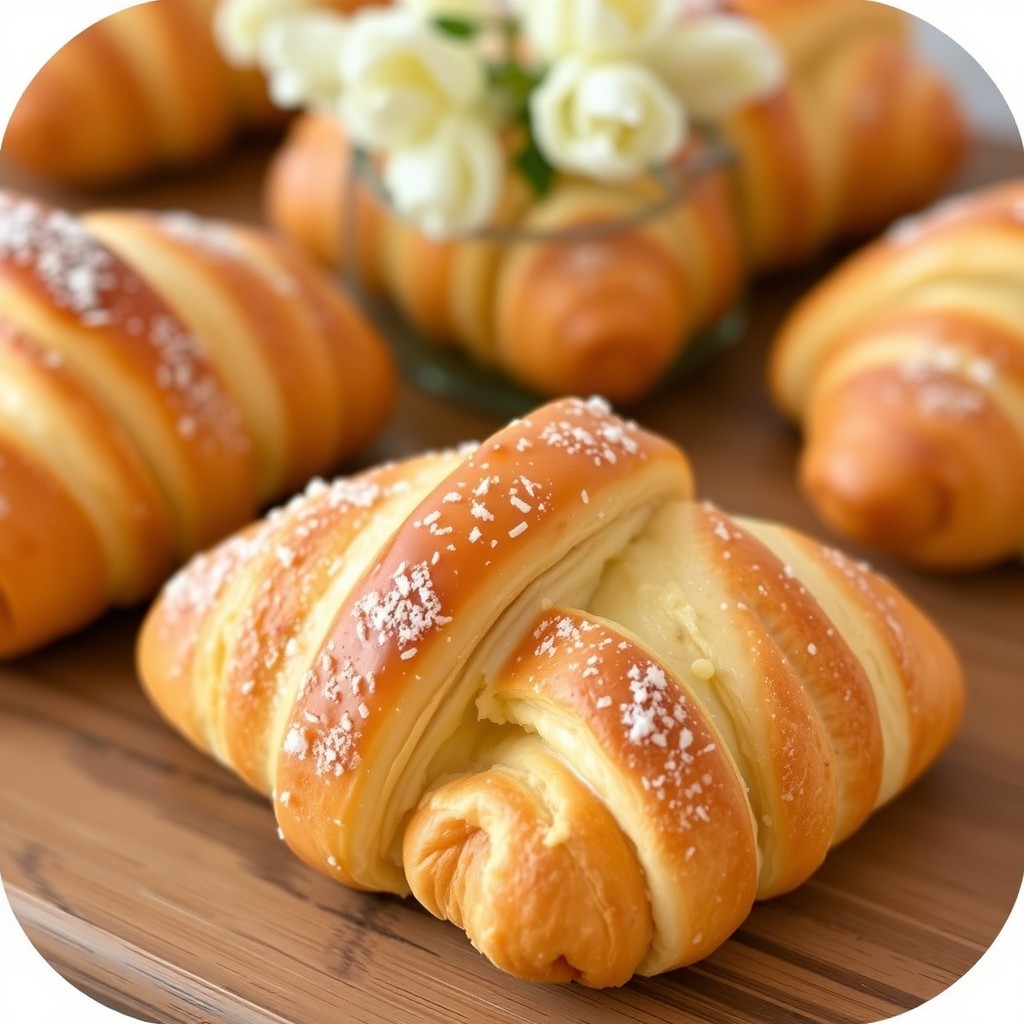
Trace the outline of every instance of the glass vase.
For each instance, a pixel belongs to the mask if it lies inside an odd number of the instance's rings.
[[[700,140],[658,173],[618,185],[563,178],[546,197],[527,196],[495,223],[439,241],[430,238],[392,209],[374,162],[362,151],[351,151],[342,207],[342,282],[388,340],[404,377],[425,391],[497,417],[514,417],[559,394],[600,394],[624,408],[677,383],[742,338],[746,324],[742,252],[729,199],[726,172],[733,154],[718,142]]]

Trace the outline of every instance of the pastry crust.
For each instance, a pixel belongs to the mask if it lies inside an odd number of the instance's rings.
[[[296,248],[254,229],[187,216],[110,210],[80,218],[14,194],[0,194],[0,438],[13,452],[0,471],[0,499],[9,536],[0,583],[9,611],[0,628],[0,657],[30,649],[81,624],[85,613],[70,614],[57,599],[48,618],[35,594],[53,586],[48,566],[55,518],[66,513],[69,535],[92,534],[80,558],[70,558],[67,574],[89,573],[64,584],[76,593],[96,588],[91,607],[132,603],[152,594],[176,564],[252,519],[263,505],[339,464],[381,428],[395,397],[395,371],[383,342]],[[38,480],[47,515],[37,514],[29,480]],[[96,540],[103,551],[104,570],[88,569]],[[14,609],[30,606],[37,610],[23,619]]]
[[[1018,270],[1024,230],[1024,182],[1009,182],[945,202],[932,211],[896,225],[887,235],[855,254],[801,300],[782,327],[770,357],[769,385],[778,408],[803,426],[805,441],[799,472],[804,489],[824,519],[845,536],[925,567],[945,570],[974,569],[1024,552],[1024,278]]]
[[[745,918],[753,902],[798,886],[874,809],[910,783],[950,740],[962,712],[962,677],[955,654],[937,629],[896,590],[838,553],[782,527],[732,516],[694,500],[689,463],[672,444],[612,415],[602,402],[567,399],[542,407],[469,450],[429,454],[318,488],[187,567],[166,589],[145,622],[138,649],[140,676],[155,706],[188,737],[272,798],[282,838],[309,864],[351,887],[414,894],[433,914],[454,920],[495,964],[522,978],[608,986],[689,963],[716,949]]]

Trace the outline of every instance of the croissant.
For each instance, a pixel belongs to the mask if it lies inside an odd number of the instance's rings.
[[[80,218],[12,193],[0,193],[0,658],[26,651],[90,622],[112,604],[129,604],[152,594],[177,563],[253,518],[266,502],[303,486],[313,474],[330,469],[369,440],[390,412],[396,379],[386,347],[308,259],[290,244],[257,229],[197,218],[186,213],[96,212]]]
[[[788,63],[787,87],[737,112],[726,121],[723,134],[739,155],[736,165],[738,214],[743,227],[750,266],[757,272],[805,262],[834,241],[872,235],[898,216],[922,207],[938,196],[959,164],[967,142],[964,121],[946,80],[916,54],[908,16],[890,7],[866,0],[731,0],[731,7],[760,24],[776,40]]]
[[[1013,181],[946,201],[927,213],[900,222],[888,234],[852,256],[799,302],[781,329],[770,357],[769,382],[777,407],[804,427],[805,443],[799,470],[803,487],[822,517],[841,534],[924,567],[945,570],[978,568],[1024,552],[1024,181]]]
[[[726,120],[721,134],[735,155],[732,173],[715,172],[702,178],[673,211],[602,240],[498,244],[467,241],[438,244],[380,208],[364,187],[350,217],[342,200],[350,170],[342,128],[326,113],[300,117],[268,170],[264,201],[266,218],[329,264],[358,269],[365,286],[388,294],[419,332],[437,344],[454,343],[481,366],[492,368],[536,394],[599,393],[622,405],[648,395],[699,334],[715,323],[734,302],[750,272],[777,268],[814,255],[837,238],[874,231],[892,218],[934,199],[959,161],[964,141],[963,124],[947,85],[914,55],[904,14],[864,0],[743,0],[731,6],[762,24],[777,41],[789,67],[783,89]],[[650,180],[614,187],[568,179],[542,200],[520,193],[512,184],[494,219],[499,226],[562,233],[601,221],[627,220],[656,202],[658,191]]]
[[[743,279],[742,255],[724,177],[714,173],[695,183],[685,203],[648,217],[645,213],[664,198],[664,187],[647,179],[612,188],[576,179],[562,178],[544,198],[533,197],[519,178],[509,175],[495,224],[521,232],[560,235],[558,241],[434,240],[380,206],[365,183],[357,183],[351,209],[344,196],[350,168],[348,146],[340,126],[329,114],[302,115],[271,165],[264,190],[267,221],[298,240],[325,262],[357,274],[365,289],[389,295],[423,336],[439,346],[458,345],[480,366],[499,371],[533,393],[555,395],[575,391],[597,392],[619,402],[631,402],[650,392],[679,357],[689,339],[715,322],[736,299]],[[632,221],[620,231],[587,235],[595,223]]]
[[[286,115],[268,99],[263,78],[255,69],[230,66],[216,45],[212,29],[214,12],[220,0],[153,0],[114,14],[80,33],[47,62],[27,88],[12,116],[4,138],[3,155],[36,178],[76,187],[111,187],[161,171],[193,166],[219,155],[242,133],[281,131]],[[333,0],[322,5],[348,9],[361,0]]]
[[[198,556],[168,584],[144,622],[138,645],[139,676],[156,707],[181,733],[272,799],[282,838],[306,862],[351,887],[414,895],[432,914],[454,921],[497,966],[521,978],[611,986],[686,964],[710,953],[743,921],[753,903],[801,884],[836,844],[925,769],[951,737],[961,713],[962,683],[957,659],[938,629],[888,582],[838,553],[783,527],[727,514],[694,499],[690,466],[676,446],[614,416],[600,400],[563,399],[540,408],[476,446],[430,454],[316,486],[212,551]]]

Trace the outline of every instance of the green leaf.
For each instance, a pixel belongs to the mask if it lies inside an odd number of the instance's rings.
[[[434,26],[440,31],[451,36],[462,39],[471,39],[479,32],[479,26],[472,21],[455,17],[442,15],[433,19]]]
[[[529,105],[530,97],[540,80],[539,75],[511,62],[505,62],[488,66],[487,71],[489,97],[494,108],[499,111],[502,117],[512,123],[529,125]]]
[[[531,136],[528,142],[514,157],[514,165],[523,176],[538,197],[542,197],[550,191],[556,174],[555,170],[544,156]]]

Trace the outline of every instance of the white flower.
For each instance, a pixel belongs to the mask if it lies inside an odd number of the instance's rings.
[[[452,111],[467,110],[481,100],[486,80],[482,61],[470,46],[442,34],[407,10],[389,9],[362,11],[350,20],[348,35],[342,50],[341,65],[344,91],[338,111],[353,141],[369,148],[398,149],[425,144],[437,130],[442,120]]]
[[[619,180],[631,177],[674,155],[685,139],[687,128],[685,112],[679,102],[656,76],[640,64],[624,61],[595,63],[579,57],[567,57],[556,63],[531,96],[530,107],[533,126],[538,145],[554,167],[604,180]]]
[[[307,106],[334,108],[338,102],[342,89],[340,54],[346,34],[346,20],[331,11],[315,10],[280,17],[270,23],[263,34],[259,50],[261,65],[267,73],[269,95],[276,104],[285,108]]]
[[[785,76],[785,62],[776,45],[759,26],[742,17],[725,15],[710,15],[680,23],[662,39],[651,55],[651,64],[697,119],[716,119],[778,87]]]
[[[505,154],[494,131],[482,118],[454,114],[445,118],[429,141],[417,147],[395,151],[384,168],[384,181],[392,204],[399,213],[415,222],[424,233],[438,238],[486,224],[498,201],[504,178]]]
[[[477,21],[487,20],[503,14],[506,4],[501,0],[399,0],[403,6],[424,17],[449,17]]]
[[[213,29],[217,44],[229,61],[236,65],[255,64],[258,59],[261,40],[265,30],[274,19],[306,9],[313,5],[314,0],[221,0],[214,13]]]
[[[512,5],[521,18],[526,34],[541,56],[550,60],[570,53],[593,57],[616,57],[634,55],[654,44],[658,39],[678,18],[682,0],[513,0]]]

